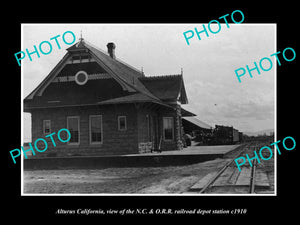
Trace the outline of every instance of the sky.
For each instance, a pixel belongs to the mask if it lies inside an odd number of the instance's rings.
[[[27,48],[30,52],[43,41],[49,41],[53,48],[51,53],[47,55],[40,54],[40,59],[33,53],[31,62],[27,56],[22,61],[22,100],[46,77],[66,53],[66,49],[71,46],[64,43],[61,38],[66,31],[72,31],[76,37],[75,43],[79,40],[81,32],[84,40],[107,52],[107,42],[114,42],[116,46],[115,52],[117,58],[138,69],[143,68],[145,76],[181,74],[181,67],[189,104],[181,106],[185,109],[197,114],[197,118],[212,126],[216,124],[232,126],[241,131],[256,131],[274,128],[275,84],[276,60],[270,55],[276,52],[276,24],[229,24],[229,29],[222,23],[220,32],[216,34],[209,33],[209,38],[203,32],[199,41],[196,34],[189,40],[190,46],[186,43],[183,33],[196,27],[199,32],[202,28],[202,24],[22,24],[22,52]],[[248,66],[253,69],[255,62],[259,63],[260,59],[268,56],[272,60],[273,68],[267,72],[261,70],[260,75],[254,70],[252,79],[247,72],[242,78],[240,84],[235,74],[236,69]],[[30,117],[29,113],[24,113],[24,133],[30,133]],[[50,41],[51,38],[60,34],[59,42],[62,49],[58,49],[54,40]],[[67,41],[73,40],[70,35],[66,36]],[[267,63],[262,66],[268,67]]]

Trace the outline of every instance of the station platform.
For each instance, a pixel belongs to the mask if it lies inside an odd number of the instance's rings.
[[[157,155],[203,155],[210,154],[215,155],[213,154],[221,155],[225,154],[235,149],[241,145],[220,145],[216,146],[190,146],[182,150],[164,151],[159,153],[155,152],[151,153],[135,154],[130,154],[125,156],[138,156],[136,155],[143,156],[151,156],[156,154]]]
[[[211,160],[218,158],[224,158],[224,156],[230,152],[235,150],[242,145],[223,145],[221,146],[191,146],[182,150],[147,153],[139,154],[117,155],[93,156],[84,156],[62,157],[51,157],[37,158],[33,157],[29,159],[24,159],[23,164],[25,170],[54,169],[99,169],[113,167],[152,167],[175,166],[186,165]]]

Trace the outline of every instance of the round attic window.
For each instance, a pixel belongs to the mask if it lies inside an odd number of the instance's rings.
[[[76,73],[75,78],[75,82],[79,85],[84,85],[88,80],[88,74],[84,71],[80,71]]]

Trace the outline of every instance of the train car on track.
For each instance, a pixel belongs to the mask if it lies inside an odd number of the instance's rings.
[[[239,131],[236,129],[232,128],[232,133],[233,139],[232,141],[235,145],[235,143],[239,142]]]
[[[204,129],[201,121],[200,120],[201,124],[199,122],[197,123],[189,118],[189,120],[188,120],[184,118],[183,121],[184,132],[188,134],[191,134],[193,140],[199,143],[197,144],[200,145],[230,145],[242,142],[243,137],[243,133],[239,131],[231,126],[215,125],[215,128],[209,127],[208,127]],[[191,125],[187,122],[193,122],[193,126],[191,130]]]
[[[215,128],[212,133],[212,137],[209,144],[222,145],[235,144],[241,141],[239,133],[239,131],[231,126],[215,125]]]

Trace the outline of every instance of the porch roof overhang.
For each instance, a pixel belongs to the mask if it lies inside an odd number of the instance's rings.
[[[182,117],[192,117],[197,115],[181,107],[181,113]]]
[[[200,120],[194,117],[188,117],[186,118],[181,118],[184,120],[196,126],[197,127],[204,129],[212,129],[212,126],[211,126]]]
[[[146,95],[139,93],[135,93],[137,94],[134,94],[117,98],[107,100],[99,102],[97,102],[97,105],[104,105],[115,104],[119,104],[138,103],[148,103],[146,102],[153,103],[170,108],[174,108],[170,105],[166,104],[161,101],[157,100],[151,98]]]
[[[52,102],[42,106],[35,107],[31,107],[24,104],[24,111],[26,112],[30,112],[32,108],[33,109],[46,108],[50,108],[71,107],[82,106],[103,105],[107,105],[126,104],[130,104],[147,103],[151,103],[170,108],[174,109],[174,107],[161,101],[157,100],[151,98],[146,95],[139,93],[135,93],[137,94],[133,94],[116,98],[106,100],[97,102],[93,102],[86,104],[61,104],[58,100],[57,104],[56,102]]]

